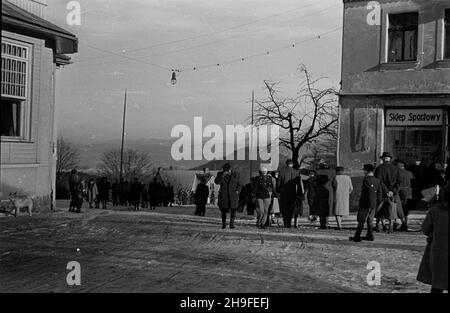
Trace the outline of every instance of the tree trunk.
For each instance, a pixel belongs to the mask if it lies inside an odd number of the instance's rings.
[[[293,167],[296,169],[299,169],[300,166],[299,161],[299,151],[296,149],[295,148],[292,152]]]

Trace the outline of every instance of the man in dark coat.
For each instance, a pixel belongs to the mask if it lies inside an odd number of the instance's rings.
[[[115,179],[115,181],[112,185],[111,187],[112,191],[112,202],[113,206],[118,206],[119,204],[119,200],[118,202],[119,197],[120,187],[119,183],[117,179]]]
[[[135,211],[138,211],[140,208],[142,188],[142,184],[140,183],[138,178],[134,178],[134,180],[131,185],[130,188],[131,198],[132,204],[134,208]]]
[[[307,201],[309,208],[309,215],[308,219],[312,222],[316,221],[317,217],[314,213],[313,205],[314,193],[315,176],[316,174],[314,170],[309,170],[308,173],[308,178],[304,184],[305,188]]]
[[[315,179],[314,192],[313,206],[314,210],[314,214],[319,216],[320,225],[320,229],[328,229],[328,217],[330,214],[332,208],[330,204],[330,199],[332,199],[332,195],[330,193],[330,180],[329,176],[325,173],[318,173]]]
[[[290,159],[286,161],[286,166],[280,170],[280,172],[277,189],[279,193],[280,210],[283,218],[284,226],[291,229],[292,217],[293,219],[294,208],[296,201],[300,201],[303,199],[304,193],[301,182],[301,176],[299,171],[293,168],[293,161]]]
[[[366,164],[363,169],[365,173],[365,177],[362,184],[361,195],[359,203],[358,215],[357,216],[358,225],[354,236],[349,238],[352,241],[359,242],[363,240],[373,241],[374,239],[372,229],[372,225],[374,216],[379,204],[382,200],[382,188],[381,183],[378,179],[374,177],[374,166],[371,164]],[[365,237],[361,237],[361,234],[366,223],[367,223],[367,234]]]
[[[399,168],[391,163],[392,157],[389,152],[383,152],[381,158],[383,163],[377,167],[375,171],[374,176],[380,180],[382,187],[383,191],[383,195],[384,201],[390,200],[396,203],[397,211],[396,217],[400,218],[404,222],[404,216],[402,208],[400,199],[398,193],[400,182]],[[377,224],[375,229],[378,230],[378,224],[382,217],[377,215]]]
[[[412,195],[414,202],[415,206],[416,205],[421,201],[422,197],[421,192],[423,188],[424,184],[423,186],[425,175],[425,168],[421,160],[417,157],[416,156],[415,164],[414,164],[409,167],[409,171],[413,174],[413,180],[411,181]]]
[[[150,203],[150,208],[151,210],[155,210],[157,206],[158,206],[160,202],[161,190],[161,186],[158,181],[157,177],[156,176],[150,184],[149,183],[149,188],[148,192]]]
[[[202,178],[199,184],[197,185],[196,190],[194,195],[195,199],[196,208],[195,215],[200,216],[205,216],[206,206],[208,199],[209,193],[209,189],[207,185],[206,184],[206,179]]]
[[[218,197],[218,205],[221,212],[222,220],[222,229],[226,228],[226,221],[227,213],[230,212],[230,228],[235,228],[234,223],[236,215],[236,212],[239,206],[239,195],[241,187],[239,173],[231,170],[231,165],[227,163],[223,165],[223,170],[217,174],[215,180],[215,184],[220,185]]]
[[[126,205],[125,192],[125,183],[124,178],[120,178],[119,187],[119,195],[118,193],[119,199],[119,205],[123,206]]]
[[[243,186],[239,195],[239,198],[240,206],[243,207],[245,206],[247,211],[247,215],[254,215],[254,213],[256,208],[256,204],[252,195],[253,189],[254,179],[252,178],[250,183],[248,183]]]
[[[407,220],[410,210],[412,210],[414,206],[413,204],[411,182],[414,178],[413,173],[405,169],[405,163],[397,159],[396,163],[399,169],[399,177],[400,181],[399,188],[399,197],[401,201],[402,206],[404,215],[404,221],[401,226],[399,230],[402,231],[411,231],[407,225]]]
[[[169,202],[169,193],[168,188],[164,181],[161,184],[160,190],[161,194],[160,199],[163,207],[167,207]]]
[[[107,207],[107,203],[109,199],[109,194],[110,184],[107,179],[106,177],[103,177],[100,182],[98,186],[98,195],[99,201],[102,205],[102,209],[106,209]]]
[[[76,210],[78,198],[78,193],[80,181],[80,179],[77,173],[77,169],[72,169],[71,173],[69,177],[69,192],[70,190],[71,201],[69,207],[69,212],[73,212]]]

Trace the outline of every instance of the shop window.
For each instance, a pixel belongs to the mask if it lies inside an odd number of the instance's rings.
[[[408,166],[414,163],[416,157],[418,157],[426,162],[432,161],[435,162],[443,162],[443,150],[444,136],[442,131],[442,127],[387,127],[385,139],[386,143],[386,150],[392,153],[394,157],[403,160]]]
[[[450,59],[450,9],[446,9],[445,12],[445,21],[444,19],[445,27],[444,32],[445,36],[444,39],[444,58],[446,59]]]
[[[418,26],[418,13],[416,12],[411,13],[393,14],[389,15],[389,26],[388,33],[389,39],[388,61],[391,62],[416,61],[417,57]]]
[[[16,139],[24,139],[25,129],[28,123],[26,117],[28,98],[28,86],[29,48],[9,41],[2,38],[1,47],[1,84],[0,131],[0,135],[2,140],[9,137]]]

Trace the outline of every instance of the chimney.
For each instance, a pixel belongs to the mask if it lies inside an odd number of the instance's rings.
[[[10,2],[33,14],[45,19],[46,17],[47,0],[7,0]]]

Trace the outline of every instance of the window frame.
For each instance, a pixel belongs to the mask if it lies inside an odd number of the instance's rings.
[[[9,59],[22,61],[26,63],[25,96],[20,96],[1,93],[1,100],[5,99],[16,100],[20,101],[20,123],[19,136],[0,136],[0,142],[19,142],[30,141],[31,137],[31,99],[33,64],[33,44],[7,37],[2,35],[1,42],[22,48],[24,48],[26,52],[26,58],[11,55],[2,53],[2,56]]]
[[[448,42],[446,39],[449,32],[450,34],[450,8],[445,8],[444,10],[443,23],[443,29],[442,34],[443,32],[443,36],[442,43],[443,41],[442,48],[442,59],[446,61],[450,61],[450,35]],[[446,53],[447,49],[449,50],[449,54],[447,56]]]
[[[420,36],[419,38],[420,28],[420,15],[419,11],[415,10],[411,11],[404,12],[406,11],[396,12],[388,12],[386,20],[386,63],[394,64],[409,63],[417,63],[419,55],[419,42]],[[391,32],[397,32],[400,30],[391,30],[391,24],[390,20],[391,16],[396,15],[404,15],[407,14],[417,14],[417,24],[415,28],[409,27],[411,28],[403,27],[401,31],[402,33],[402,60],[396,61],[390,60],[391,50],[391,35],[390,37]],[[405,48],[405,32],[415,30],[415,45],[416,43],[415,52],[415,60],[404,60]]]

